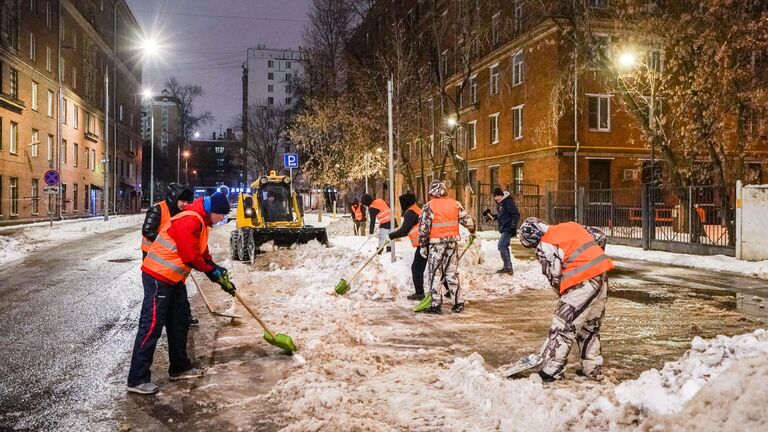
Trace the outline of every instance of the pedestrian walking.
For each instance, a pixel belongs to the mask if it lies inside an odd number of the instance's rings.
[[[156,345],[165,327],[168,340],[169,362],[170,381],[200,377],[203,372],[192,365],[187,353],[187,338],[189,327],[189,309],[185,281],[193,268],[206,274],[210,280],[219,283],[229,294],[234,295],[236,289],[229,283],[226,269],[214,263],[208,249],[209,227],[224,221],[231,208],[225,194],[217,192],[210,196],[197,199],[183,211],[170,219],[162,228],[149,250],[141,266],[144,296],[138,328],[134,344],[127,384],[127,391],[142,394],[152,394],[158,392],[158,386],[152,383],[150,370]]]
[[[427,263],[427,259],[421,255],[419,246],[419,223],[422,212],[421,208],[418,206],[415,194],[411,193],[405,193],[398,198],[401,206],[403,219],[402,225],[396,230],[389,233],[388,236],[390,240],[406,237],[407,236],[415,250],[413,261],[411,267],[412,277],[415,289],[415,293],[406,297],[410,300],[422,300],[424,297],[424,273]]]
[[[498,206],[496,219],[498,224],[498,229],[501,234],[498,244],[498,249],[503,262],[503,267],[496,273],[509,274],[513,274],[510,249],[510,239],[516,236],[520,214],[516,205],[509,192],[505,191],[498,187],[496,187],[493,193],[493,197]]]
[[[431,295],[431,306],[423,312],[438,314],[442,313],[442,295],[438,290],[442,291],[441,282],[444,278],[448,290],[454,301],[452,312],[458,313],[464,310],[464,304],[461,300],[458,270],[458,241],[460,240],[459,225],[463,225],[473,235],[475,231],[475,222],[466,212],[460,203],[451,198],[447,197],[447,189],[444,183],[440,181],[434,181],[430,184],[429,191],[430,201],[424,205],[419,226],[419,243],[421,256],[428,260],[428,284]]]
[[[614,268],[614,264],[605,254],[606,237],[599,229],[570,222],[550,226],[538,219],[532,217],[526,219],[520,227],[520,242],[526,248],[536,248],[536,256],[542,267],[542,271],[559,296],[547,339],[541,349],[543,362],[538,373],[546,383],[562,378],[572,344],[577,342],[582,366],[577,373],[599,381],[603,379],[600,333],[600,329],[606,306],[608,283],[607,272]]]
[[[364,215],[364,209],[362,204],[355,198],[350,205],[352,211],[354,227],[354,233],[356,236],[359,235],[365,236],[365,225],[366,219]]]
[[[378,235],[379,241],[378,246],[379,250],[388,238],[388,235],[391,229],[391,210],[384,200],[380,199],[374,199],[368,194],[364,194],[361,198],[362,204],[368,208],[370,222],[369,229],[370,235],[374,235],[375,225],[377,220],[379,223],[379,230]],[[387,251],[389,251],[390,247],[387,247]]]
[[[161,228],[173,217],[182,212],[193,199],[193,194],[191,190],[175,182],[171,182],[167,186],[165,199],[151,206],[147,211],[142,229],[142,242],[141,246],[142,254],[142,259],[146,258],[148,252],[156,238]],[[190,309],[189,321],[191,325],[196,325],[200,322],[191,315]]]

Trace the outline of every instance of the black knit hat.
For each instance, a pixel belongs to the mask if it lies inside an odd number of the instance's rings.
[[[504,195],[504,194],[503,190],[499,187],[496,187],[493,191],[493,196],[500,196]]]

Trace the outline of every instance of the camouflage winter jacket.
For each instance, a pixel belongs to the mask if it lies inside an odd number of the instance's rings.
[[[423,246],[431,244],[455,242],[461,240],[460,236],[440,238],[430,238],[430,234],[434,217],[434,213],[430,206],[430,201],[423,206],[419,229],[419,244]],[[459,223],[473,233],[475,230],[475,221],[469,216],[460,203],[456,202],[459,213]]]
[[[542,272],[547,278],[554,289],[559,295],[560,289],[560,284],[562,277],[562,265],[564,258],[564,251],[555,245],[542,241],[540,241],[536,249],[536,256],[542,267]],[[596,228],[588,226],[583,226],[593,237],[596,243],[605,251],[607,239],[603,232]]]

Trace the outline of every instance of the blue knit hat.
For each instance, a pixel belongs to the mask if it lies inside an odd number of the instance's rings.
[[[219,191],[218,191],[210,196],[205,198],[204,203],[204,207],[206,211],[209,215],[212,213],[227,215],[230,210],[230,205],[228,200],[227,195]]]

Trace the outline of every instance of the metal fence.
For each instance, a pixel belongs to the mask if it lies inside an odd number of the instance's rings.
[[[510,185],[508,189],[512,194],[521,214],[521,221],[530,216],[539,217],[552,224],[575,221],[602,229],[610,238],[612,244],[622,244],[658,250],[702,254],[735,254],[735,189],[712,186],[692,186],[680,189],[647,186],[623,189],[580,188],[574,192],[573,183],[560,183],[548,185],[560,188],[540,194],[537,185]],[[496,204],[491,197],[492,185],[480,184],[477,189],[479,193],[477,214],[481,229],[496,229],[495,221],[483,221],[482,213],[486,208],[496,213]]]

